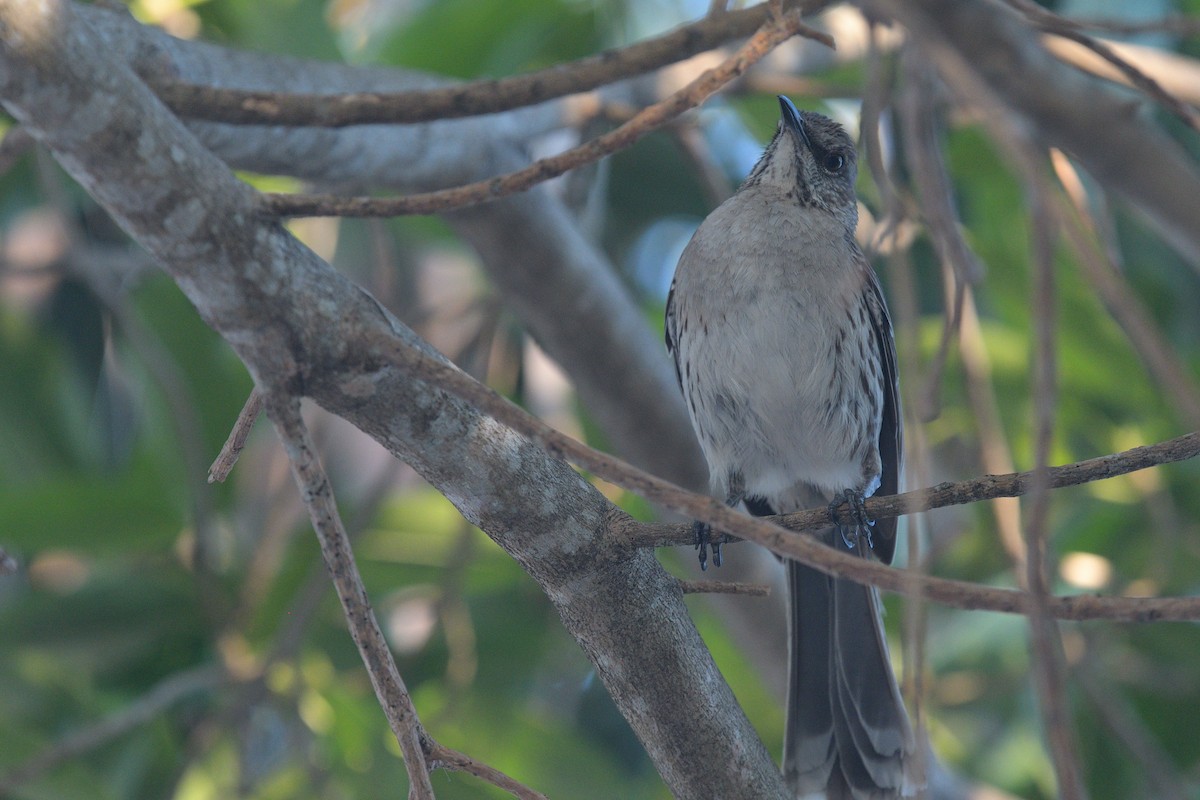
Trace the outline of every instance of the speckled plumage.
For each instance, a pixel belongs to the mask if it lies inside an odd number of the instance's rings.
[[[771,144],[736,194],[709,215],[681,255],[667,304],[666,336],[689,412],[707,461],[714,491],[733,504],[744,499],[752,514],[784,513],[827,503],[848,493],[860,497],[897,492],[901,468],[901,427],[891,326],[876,276],[853,238],[857,220],[854,144],[840,126],[819,114],[798,111],[782,97],[783,120]],[[829,797],[888,798],[904,796],[913,788],[906,767],[913,740],[888,659],[877,592],[788,561],[792,656],[784,772],[799,794],[823,792]],[[895,545],[895,520],[885,520],[846,539],[862,553],[891,562]],[[824,536],[831,545],[844,539],[832,528]]]

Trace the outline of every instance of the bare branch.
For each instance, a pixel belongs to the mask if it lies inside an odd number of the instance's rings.
[[[762,584],[753,584],[737,582],[705,580],[701,581],[689,580],[680,580],[680,589],[685,594],[727,594],[749,596],[768,596],[771,592],[769,586]]]
[[[394,92],[357,92],[341,94],[294,93],[236,90],[179,82],[151,73],[144,76],[158,95],[175,111],[188,118],[231,124],[261,124],[333,127],[377,123],[411,123],[495,113],[552,100],[646,73],[751,34],[768,20],[767,2],[752,7],[702,19],[652,39],[527,74],[426,90]],[[802,34],[833,48],[829,35],[803,25]],[[819,5],[811,0],[804,7]]]
[[[1038,704],[1055,771],[1059,795],[1067,800],[1085,800],[1087,795],[1081,774],[1076,738],[1067,704],[1064,656],[1059,629],[1048,608],[1050,556],[1047,545],[1050,492],[1048,470],[1057,406],[1056,313],[1055,303],[1054,250],[1058,225],[1043,183],[1036,176],[1026,182],[1030,205],[1034,282],[1031,299],[1035,331],[1035,352],[1033,363],[1035,466],[1032,477],[1030,513],[1025,535],[1027,553],[1025,579],[1033,611],[1028,620],[1032,642],[1033,682],[1039,698]]]
[[[828,508],[817,508],[775,518],[753,518],[732,509],[710,497],[690,493],[607,454],[598,452],[552,429],[465,374],[391,337],[367,334],[370,351],[419,378],[461,398],[524,435],[547,450],[675,512],[707,522],[726,534],[749,540],[829,574],[873,585],[900,594],[916,594],[954,607],[1027,614],[1031,611],[1030,594],[927,576],[916,577],[910,572],[861,559],[791,533],[827,527],[831,523]],[[864,507],[870,518],[881,519],[946,506],[1029,493],[1034,473],[1027,472],[942,484],[927,489],[893,496],[868,498]],[[1049,488],[1073,486],[1200,455],[1200,431],[1156,444],[1046,470]],[[1133,621],[1200,619],[1200,598],[1116,598],[1072,596],[1048,598],[1049,613],[1060,619],[1107,619]],[[618,514],[610,525],[610,533],[622,547],[643,548],[691,544],[693,535],[689,524],[646,524]]]
[[[297,486],[309,513],[320,544],[323,559],[336,588],[353,639],[366,668],[376,695],[399,745],[410,779],[410,798],[432,799],[434,795],[429,775],[431,766],[427,760],[428,739],[376,619],[336,505],[332,488],[299,412],[299,400],[269,394],[264,397],[264,405],[288,454]]]
[[[974,285],[983,279],[985,268],[963,235],[951,181],[939,147],[942,138],[934,98],[936,74],[915,48],[910,47],[905,50],[902,60],[906,82],[905,90],[898,108],[904,132],[903,140],[907,160],[920,201],[920,207],[939,259],[953,270],[959,282]]]
[[[613,507],[567,464],[551,458],[526,439],[409,372],[395,369],[371,350],[378,338],[402,342],[433,359],[431,348],[279,227],[257,215],[257,197],[171,115],[69,3],[29,4],[0,0],[0,101],[173,277],[200,313],[238,352],[259,386],[282,397],[300,390],[369,433],[443,492],[470,521],[489,533],[543,588],[676,797],[691,800],[713,797],[783,800],[783,778],[717,669],[690,619],[677,584],[650,553],[615,549],[604,534]],[[80,137],[71,121],[82,106],[89,109],[88,135]],[[723,758],[715,761],[699,742],[721,742]]]
[[[430,214],[493,200],[526,190],[542,182],[621,150],[699,104],[738,76],[780,44],[805,29],[798,12],[792,11],[780,18],[771,17],[742,47],[716,67],[706,71],[685,87],[664,100],[643,109],[627,122],[609,132],[566,152],[537,161],[515,172],[453,188],[396,198],[345,197],[334,195],[267,194],[262,204],[268,213],[281,216],[396,216],[408,214]]]
[[[224,482],[238,459],[252,428],[262,409],[262,394],[255,388],[250,393],[224,445],[209,470],[208,483]]]
[[[462,753],[436,743],[430,755],[430,762],[433,766],[473,775],[507,792],[520,800],[547,800],[546,796],[527,787],[495,768],[477,761]]]
[[[989,359],[975,305],[973,290],[969,289],[964,294],[963,313],[960,335],[959,349],[968,399],[978,429],[981,466],[989,473],[1007,473],[1015,470],[1012,454],[1005,437]],[[1025,567],[1027,552],[1020,525],[1021,504],[1017,498],[999,498],[991,504],[1001,544],[1012,562],[1020,586],[1024,587]]]

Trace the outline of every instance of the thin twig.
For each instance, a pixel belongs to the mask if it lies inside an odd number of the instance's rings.
[[[262,394],[255,388],[250,393],[224,445],[209,469],[208,482],[225,482],[244,447],[254,423],[262,411]]]
[[[780,527],[767,519],[749,517],[707,496],[691,493],[605,453],[598,452],[545,425],[499,395],[443,361],[410,346],[382,328],[364,338],[365,351],[373,357],[409,372],[412,376],[460,398],[534,441],[553,455],[563,457],[609,481],[686,517],[706,521],[722,532],[754,542],[827,573],[902,594],[918,591],[931,600],[960,608],[1028,613],[1029,599],[1026,593],[931,577],[911,578],[911,573],[849,555]],[[893,496],[867,498],[864,511],[875,520],[943,506],[1028,493],[1030,473],[1020,473],[938,485],[929,489]],[[1200,454],[1200,433],[1192,433],[1167,441],[1048,470],[1051,488],[1075,485],[1193,457]],[[1200,619],[1200,598],[1121,598],[1074,596],[1049,598],[1050,613],[1062,619],[1115,619],[1132,621]],[[645,524],[618,515],[613,522],[614,535],[625,548],[683,545],[691,542],[690,525]],[[825,507],[776,518],[793,530],[810,530],[829,526],[831,517]]]
[[[439,767],[468,771],[525,800],[544,800],[542,796],[494,769],[438,744],[425,730],[381,631],[357,567],[347,532],[339,515],[331,484],[317,456],[311,436],[299,412],[299,402],[293,398],[266,393],[263,403],[287,451],[296,481],[318,537],[324,561],[336,588],[353,638],[365,665],[377,697],[400,747],[410,778],[410,799],[430,800],[434,797],[429,772]]]
[[[291,93],[229,89],[183,83],[155,75],[143,76],[162,100],[176,112],[188,118],[231,124],[279,125],[337,127],[365,124],[415,123],[503,112],[594,89],[607,84],[644,74],[753,33],[768,20],[769,11],[766,4],[703,19],[647,40],[527,74],[423,90],[334,94]],[[803,25],[803,35],[832,47],[832,39],[826,34]]]
[[[479,762],[460,752],[436,743],[430,754],[430,762],[432,766],[470,774],[506,791],[520,800],[547,800],[546,796],[525,786],[502,772],[486,764]]]
[[[1032,641],[1032,670],[1039,701],[1038,708],[1043,720],[1057,779],[1059,796],[1067,800],[1086,800],[1086,790],[1082,780],[1075,733],[1068,706],[1064,659],[1060,632],[1048,609],[1050,559],[1047,545],[1051,499],[1048,472],[1057,405],[1056,312],[1055,307],[1054,250],[1058,221],[1039,180],[1028,181],[1028,191],[1031,197],[1032,258],[1035,276],[1032,301],[1035,335],[1033,378],[1035,461],[1030,498],[1030,515],[1026,529],[1026,584],[1033,603],[1029,623]]]
[[[934,100],[936,74],[930,65],[919,58],[915,47],[907,47],[901,60],[906,81],[898,111],[904,134],[902,138],[909,169],[928,231],[943,270],[947,311],[938,348],[930,366],[923,392],[918,399],[918,416],[923,421],[932,421],[941,413],[941,385],[945,366],[960,323],[965,288],[981,280],[985,272],[982,263],[964,237],[949,175],[942,155],[938,113]]]
[[[393,198],[345,197],[333,195],[291,195],[269,194],[261,198],[264,212],[277,216],[397,216],[411,214],[429,214],[486,202],[526,190],[537,184],[621,150],[701,103],[722,87],[739,76],[778,45],[805,29],[798,12],[792,11],[778,19],[772,18],[736,52],[718,66],[706,71],[685,87],[662,101],[644,108],[628,121],[611,131],[563,153],[537,161],[522,169],[503,175],[448,189]]]
[[[919,366],[919,349],[916,339],[919,315],[915,279],[909,247],[901,244],[900,227],[909,214],[883,159],[883,137],[881,129],[884,109],[894,104],[896,77],[896,59],[882,57],[881,24],[867,16],[870,35],[867,63],[866,87],[863,92],[861,135],[865,146],[869,168],[880,194],[887,220],[884,228],[891,241],[887,261],[894,300],[895,327],[902,374],[916,374]],[[907,593],[903,610],[902,693],[911,712],[914,729],[923,737],[925,728],[926,662],[928,618],[928,605],[918,582],[912,582]],[[905,426],[904,456],[906,480],[928,483],[929,459],[924,427],[911,418],[911,411]],[[910,576],[926,576],[931,561],[925,547],[929,540],[926,514],[918,513],[910,516],[905,538]],[[915,785],[925,785],[930,767],[930,752],[921,746],[914,754],[910,768]],[[905,394],[902,408],[914,408],[905,384],[900,387]]]
[[[764,584],[754,584],[742,582],[722,581],[712,581],[684,580],[680,579],[678,583],[681,590],[684,594],[729,594],[749,596],[769,596],[771,592],[770,587]]]
[[[974,285],[983,278],[985,271],[982,263],[962,234],[962,225],[957,209],[951,180],[942,155],[938,113],[934,100],[936,74],[928,61],[920,57],[918,48],[908,47],[902,60],[906,84],[898,109],[903,127],[905,152],[924,218],[940,261],[951,268],[961,283]]]
[[[1027,471],[997,475],[991,475],[955,482],[944,482],[931,487],[889,496],[875,496],[865,500],[864,509],[871,519],[890,518],[943,507],[1029,494],[1033,486],[1035,471]],[[1064,465],[1047,467],[1046,473],[1050,489],[1059,489],[1111,478],[1151,467],[1190,459],[1200,455],[1200,432],[1194,432],[1156,444],[1140,446],[1121,452]],[[694,534],[689,523],[645,523],[637,525],[640,532],[630,538],[630,544],[637,547],[682,546],[694,542]],[[828,508],[814,508],[775,517],[768,517],[793,532],[806,532],[828,527],[831,522]],[[558,441],[548,447],[612,482],[630,489],[631,482],[618,475],[605,474],[609,468],[585,455],[568,451]],[[645,493],[652,501],[668,504],[672,489],[690,497],[707,498],[676,489],[664,481],[646,475],[653,487]],[[838,510],[838,522],[848,524],[852,521],[847,510]],[[701,510],[702,503],[688,504],[687,508]],[[604,454],[596,454],[619,464],[617,460]]]
[[[868,20],[870,37],[866,61],[866,83],[862,91],[862,104],[860,118],[860,132],[869,172],[880,194],[882,207],[886,209],[888,218],[894,223],[903,216],[903,204],[885,164],[882,128],[884,110],[892,106],[895,87],[895,59],[884,58],[879,24],[873,20]]]
[[[923,422],[930,422],[940,417],[942,384],[946,364],[949,360],[951,344],[958,339],[967,285],[949,264],[942,262],[943,295],[946,308],[938,347],[931,362],[918,403],[917,412],[919,419]]]
[[[1013,472],[1015,468],[1011,450],[1007,442],[997,400],[991,365],[985,345],[972,289],[968,287],[964,295],[963,312],[960,328],[959,350],[968,400],[978,431],[980,443],[980,462],[985,471],[993,474]],[[1017,497],[998,498],[990,504],[1002,546],[1012,562],[1019,586],[1026,588],[1025,576],[1027,552],[1020,524],[1021,504]]]
[[[399,745],[410,778],[410,798],[430,800],[434,797],[426,753],[429,741],[379,626],[357,567],[347,534],[337,509],[332,487],[315,451],[311,436],[300,414],[298,400],[269,393],[264,396],[264,405],[288,454],[294,476],[318,537],[324,561],[337,590],[351,634],[366,667],[376,695]]]

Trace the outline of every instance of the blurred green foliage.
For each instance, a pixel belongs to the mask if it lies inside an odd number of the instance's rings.
[[[216,454],[251,384],[240,363],[162,274],[134,269],[123,313],[138,321],[167,363],[150,358],[122,317],[63,267],[51,218],[77,236],[96,207],[45,159],[26,158],[0,179],[0,226],[6,262],[0,275],[0,545],[23,565],[19,575],[0,578],[0,776],[104,719],[147,708],[183,674],[197,683],[98,747],[87,747],[12,791],[20,798],[392,798],[406,794],[405,772],[321,567],[317,548],[269,430],[258,430],[229,485],[207,485],[195,466]],[[314,423],[355,538],[358,561],[422,717],[437,738],[555,798],[666,798],[667,791],[537,586],[481,533],[466,526],[447,501],[347,429],[314,412]],[[458,77],[505,75],[577,57],[626,42],[626,7],[567,0],[409,2],[383,21],[365,17],[367,3],[273,0],[145,1],[133,5],[140,16],[236,47],[324,59],[369,60]],[[1200,743],[1192,733],[1200,700],[1200,632],[1194,624],[1122,625],[1064,625],[1071,691],[1090,792],[1094,798],[1147,797],[1155,793],[1127,737],[1140,735],[1197,798]],[[922,706],[932,742],[947,767],[1025,798],[1050,798],[1054,790],[1030,683],[1027,626],[1018,618],[930,607]],[[990,270],[975,294],[1005,438],[1020,469],[1032,463],[1031,318],[1028,208],[1021,187],[982,131],[964,124],[947,133],[946,154],[967,236]],[[1107,573],[1090,591],[1194,595],[1200,588],[1200,465],[1187,463],[1056,493],[1051,521],[1055,561],[1090,553]],[[1053,461],[1068,462],[1174,436],[1183,424],[1066,250],[1056,258],[1059,397]],[[669,135],[657,133],[611,160],[604,242],[657,325],[663,298],[633,276],[632,252],[654,223],[666,219],[698,221],[709,208],[694,172]],[[422,285],[426,261],[471,266],[471,257],[435,219],[295,226],[300,236],[329,244],[339,268],[398,308]],[[1130,284],[1195,376],[1200,340],[1200,279],[1135,216],[1118,206],[1115,227]],[[935,514],[932,569],[936,574],[1004,586],[1015,582],[988,506]],[[940,389],[941,415],[921,427],[933,481],[979,474],[979,434],[957,352],[952,348]],[[484,287],[468,311],[480,314],[479,330],[453,356],[517,400],[527,400],[520,331]],[[782,709],[708,603],[691,601],[697,622],[747,712],[776,752],[782,736]],[[911,250],[918,318],[899,334],[917,341],[917,363],[904,365],[908,402],[923,390],[945,319],[940,273],[929,242],[920,235]],[[775,101],[747,95],[713,103],[760,139],[774,126]],[[505,795],[463,774],[438,772],[433,781],[440,798],[490,798]],[[50,249],[36,270],[15,264],[13,248],[30,237]],[[843,84],[861,81],[860,64],[817,76]],[[877,214],[879,193],[864,174],[861,194]],[[651,513],[644,501],[615,495],[639,517]],[[604,440],[586,416],[576,423],[593,444]],[[1055,590],[1082,591],[1065,568]],[[879,259],[884,282],[895,288],[894,264]],[[905,615],[890,597],[896,631]],[[657,5],[666,26],[673,5]]]

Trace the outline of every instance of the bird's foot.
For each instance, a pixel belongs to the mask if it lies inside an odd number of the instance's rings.
[[[843,542],[848,549],[856,549],[858,538],[860,534],[864,537],[869,548],[873,549],[871,530],[875,523],[867,514],[865,508],[865,498],[861,493],[851,489],[847,489],[835,497],[830,503],[828,509],[831,520],[834,524]],[[847,506],[853,518],[853,523],[848,525],[839,521],[838,510],[843,504]]]
[[[695,548],[698,552],[698,557],[701,570],[706,572],[710,548],[712,555],[712,563],[718,568],[722,565],[721,546],[724,540],[724,535],[713,536],[712,529],[709,524],[697,521],[693,525],[695,541]]]

